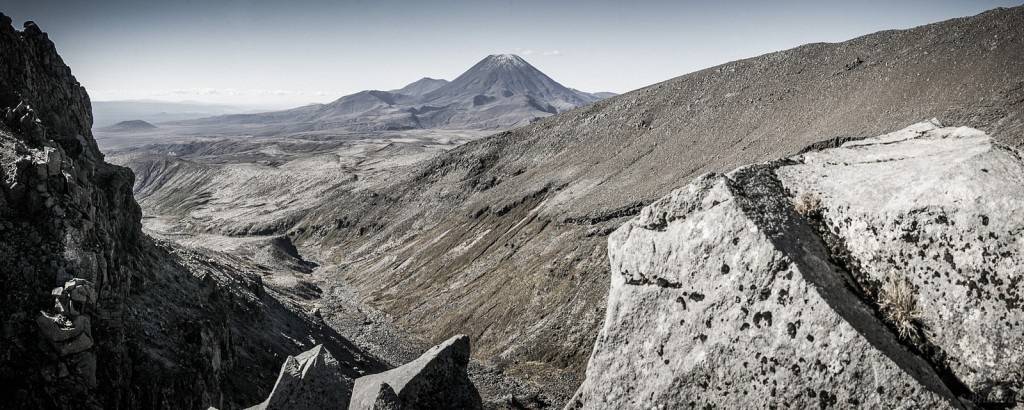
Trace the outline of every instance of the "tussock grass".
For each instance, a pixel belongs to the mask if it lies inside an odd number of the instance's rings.
[[[822,215],[823,205],[819,198],[809,193],[804,192],[793,199],[793,204],[796,211],[805,217],[818,217]]]
[[[879,291],[878,296],[878,305],[885,321],[889,323],[895,327],[900,338],[906,340],[916,342],[920,341],[923,335],[920,325],[923,315],[917,304],[913,287],[909,280],[890,277]]]

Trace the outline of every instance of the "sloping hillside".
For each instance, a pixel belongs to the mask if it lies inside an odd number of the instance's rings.
[[[815,44],[717,66],[544,119],[537,123],[464,145],[416,165],[399,164],[393,158],[443,144],[414,139],[365,150],[354,146],[323,153],[298,142],[261,146],[266,141],[199,143],[159,148],[156,157],[130,156],[124,161],[143,176],[136,188],[147,208],[187,215],[187,231],[227,234],[287,234],[327,267],[316,274],[333,286],[352,290],[435,344],[455,333],[467,333],[474,341],[474,355],[539,385],[574,389],[603,320],[608,284],[607,235],[644,206],[705,172],[726,172],[742,165],[792,155],[809,146],[832,146],[850,139],[878,135],[933,117],[949,125],[968,125],[985,131],[1001,144],[1020,147],[1024,140],[1024,73],[1020,68],[1024,47],[1024,8],[1013,8],[906,30],[881,32],[837,44]],[[306,185],[315,187],[308,199],[291,204],[277,193]],[[226,176],[235,182],[230,190],[218,187]],[[224,149],[245,152],[227,160]],[[181,154],[181,159],[159,158],[168,152]],[[233,178],[221,170],[243,170]],[[204,152],[218,153],[217,159],[204,158]],[[244,162],[258,157],[259,167]]]
[[[511,372],[538,374],[535,369],[549,365],[581,374],[604,316],[608,271],[606,235],[648,203],[705,172],[724,172],[741,165],[786,156],[821,142],[879,135],[934,116],[945,124],[973,126],[989,133],[997,142],[1019,147],[1024,141],[1024,72],[1020,64],[1024,55],[1024,8],[998,10],[908,30],[880,32],[838,44],[813,44],[706,69],[546,119],[535,124],[464,145],[429,162],[393,187],[338,195],[308,215],[292,229],[307,246],[322,246],[341,267],[339,274],[373,304],[397,316],[403,324],[437,342],[454,331],[468,333],[477,344],[474,356],[510,362]]]

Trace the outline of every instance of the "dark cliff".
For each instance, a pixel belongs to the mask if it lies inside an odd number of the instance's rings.
[[[15,29],[10,18],[0,14],[0,326],[0,401],[7,408],[232,408],[257,402],[269,392],[281,359],[320,342],[345,364],[343,371],[354,377],[358,371],[384,368],[377,360],[364,355],[312,315],[302,314],[303,305],[279,299],[244,262],[214,252],[200,252],[155,241],[142,233],[140,209],[132,196],[133,174],[129,169],[105,163],[91,133],[92,117],[89,97],[57,53],[54,45],[34,23],[26,23],[22,32]]]

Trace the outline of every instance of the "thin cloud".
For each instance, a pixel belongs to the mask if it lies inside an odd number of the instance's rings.
[[[160,97],[185,96],[207,96],[250,97],[271,97],[312,95],[321,96],[341,96],[342,92],[324,91],[303,91],[256,89],[240,90],[229,88],[179,88],[177,89],[144,89],[122,90],[95,90],[89,92],[92,94],[102,96]]]
[[[514,49],[517,54],[524,56],[538,55],[543,56],[551,56],[555,57],[563,55],[563,53],[557,50],[541,51],[531,49],[518,48]]]

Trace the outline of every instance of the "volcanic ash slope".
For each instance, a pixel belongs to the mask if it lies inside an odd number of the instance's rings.
[[[796,154],[809,145],[834,138],[874,137],[936,116],[942,122],[983,129],[997,142],[1020,148],[1024,138],[1024,71],[1020,70],[1024,45],[1024,6],[905,30],[880,32],[838,44],[813,44],[710,68],[541,120],[534,124],[463,145],[428,162],[392,187],[341,198],[310,211],[296,226],[297,243],[317,243],[332,251],[323,261],[345,266],[344,281],[373,305],[397,317],[402,325],[436,343],[453,333],[467,333],[475,342],[474,356],[510,362],[511,372],[529,373],[533,382],[540,372],[526,364],[540,363],[582,374],[605,314],[608,267],[606,236],[645,206],[700,175]]]

